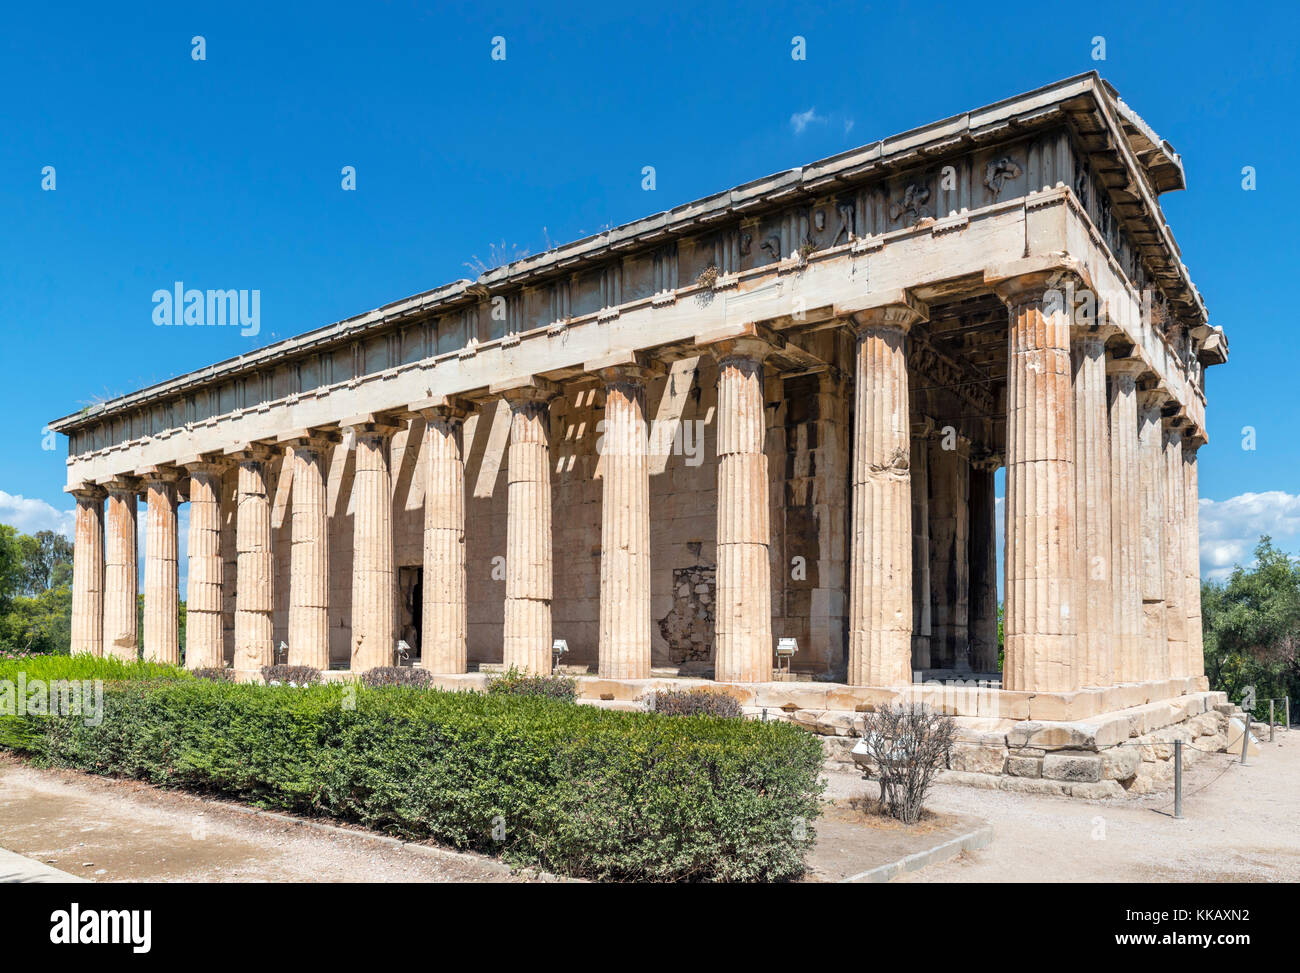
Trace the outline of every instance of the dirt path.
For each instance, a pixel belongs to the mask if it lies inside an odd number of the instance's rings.
[[[1275,744],[1261,743],[1261,754],[1242,766],[1227,755],[1206,756],[1186,772],[1183,820],[1172,818],[1172,791],[1135,800],[1095,802],[978,789],[957,785],[937,785],[928,806],[939,813],[978,815],[994,827],[994,842],[988,847],[898,878],[910,882],[1132,882],[1299,881],[1300,873],[1300,729],[1277,732]],[[844,794],[865,784],[851,773],[833,775],[828,796]]]
[[[136,782],[107,780],[69,772],[31,769],[8,755],[0,755],[0,847],[91,881],[418,882],[519,881],[495,862],[478,856],[433,850],[426,854],[398,847],[361,832],[344,835],[245,813],[186,794],[159,790]]]

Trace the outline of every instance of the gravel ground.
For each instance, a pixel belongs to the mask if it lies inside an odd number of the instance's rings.
[[[488,858],[431,848],[422,852],[393,845],[361,832],[341,834],[245,813],[218,802],[129,781],[110,780],[66,771],[36,770],[7,755],[0,755],[0,846],[68,873],[94,881],[273,882],[487,882],[524,880]]]
[[[994,842],[988,847],[898,878],[901,882],[1133,882],[1300,881],[1300,730],[1277,730],[1276,743],[1261,742],[1261,756],[1249,758],[1245,767],[1228,755],[1206,755],[1184,774],[1184,819],[1172,818],[1173,791],[1132,799],[1093,802],[938,784],[926,806],[939,813],[973,815],[987,820],[994,829]],[[877,787],[852,772],[830,774],[827,797],[843,797]]]

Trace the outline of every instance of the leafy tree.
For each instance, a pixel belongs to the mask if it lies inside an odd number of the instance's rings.
[[[1269,698],[1300,697],[1300,562],[1274,546],[1269,535],[1262,536],[1255,550],[1256,565],[1249,570],[1238,565],[1224,584],[1202,583],[1202,606],[1205,669],[1212,688],[1227,692],[1232,700],[1240,702],[1248,687],[1254,687],[1257,702],[1254,711],[1255,718],[1267,718]]]

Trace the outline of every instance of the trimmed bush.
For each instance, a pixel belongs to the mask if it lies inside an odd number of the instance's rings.
[[[389,667],[375,667],[363,673],[361,678],[364,685],[369,688],[396,687],[419,688],[428,688],[432,683],[432,674],[424,668],[388,666]]]
[[[235,675],[233,670],[225,668],[205,667],[193,670],[193,675],[197,678],[210,681],[235,682]]]
[[[577,876],[615,880],[782,880],[799,874],[819,807],[822,750],[817,737],[783,723],[615,712],[538,698],[326,684],[289,692],[251,685],[186,680],[110,685],[104,693],[104,720],[92,727],[75,718],[42,720],[28,749],[39,762],[227,796],[271,808],[348,820],[410,839],[426,838]]]
[[[262,666],[261,673],[264,681],[268,684],[273,682],[300,687],[318,684],[321,678],[321,672],[316,667],[281,664]]]
[[[736,718],[741,716],[741,707],[739,702],[733,697],[724,693],[705,689],[679,690],[657,691],[651,694],[651,707],[654,712],[665,715],[682,716],[710,716],[722,718]]]
[[[575,701],[577,694],[577,683],[576,678],[556,673],[548,674],[531,674],[523,672],[512,666],[508,671],[501,675],[489,679],[487,689],[489,694],[547,698],[552,700],[571,703]]]

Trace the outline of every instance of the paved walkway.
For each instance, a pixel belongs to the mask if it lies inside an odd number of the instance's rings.
[[[1300,729],[1278,730],[1275,743],[1261,742],[1261,755],[1240,766],[1237,756],[1207,755],[1186,772],[1183,820],[1172,818],[1172,791],[1139,799],[1092,802],[937,784],[927,807],[942,814],[974,814],[987,820],[995,832],[992,844],[985,848],[896,879],[911,882],[1143,882],[1300,881]],[[832,775],[830,794],[840,794],[867,785],[850,772]]]
[[[90,881],[185,881],[456,882],[521,880],[496,860],[424,846],[414,851],[360,831],[318,830],[267,816],[254,815],[191,795],[157,789],[137,782],[104,779],[68,772],[31,769],[8,755],[0,755],[0,849],[0,880],[56,881],[66,874]]]

